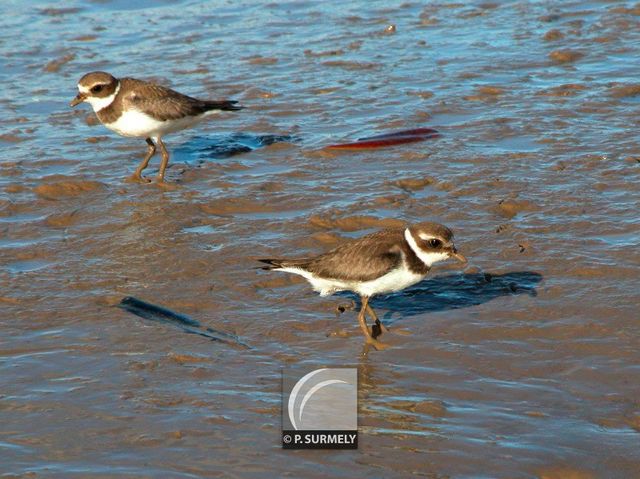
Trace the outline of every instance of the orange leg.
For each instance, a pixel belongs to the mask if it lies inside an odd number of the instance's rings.
[[[165,146],[160,137],[158,137],[157,142],[161,152],[162,158],[159,170],[157,177],[157,183],[164,183],[164,178],[169,159],[169,154]]]
[[[151,181],[142,177],[142,172],[148,165],[150,160],[154,155],[156,151],[156,146],[150,138],[146,138],[145,140],[148,146],[147,149],[147,153],[143,160],[130,178],[132,181],[139,182],[147,182]]]
[[[366,323],[365,317],[366,311],[371,307],[368,305],[369,297],[365,296],[361,296],[361,300],[362,304],[359,312],[358,317],[359,324],[363,333],[365,337],[366,343],[370,344],[377,350],[381,350],[386,348],[388,346],[375,339],[372,335]]]

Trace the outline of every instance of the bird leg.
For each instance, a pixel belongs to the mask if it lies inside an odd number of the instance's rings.
[[[389,332],[388,328],[380,321],[370,304],[367,303],[366,311],[372,319],[373,319],[375,323],[372,327],[372,337],[375,338],[379,337],[383,332]]]
[[[156,152],[156,147],[151,138],[146,138],[145,140],[148,146],[147,149],[147,153],[142,161],[134,173],[129,179],[136,182],[147,182],[151,181],[142,177],[142,171],[147,167],[150,160]]]
[[[157,142],[160,147],[162,158],[159,170],[157,177],[157,183],[161,184],[164,183],[164,179],[165,171],[167,167],[169,159],[169,154],[165,146],[160,137],[157,137]]]
[[[361,296],[361,307],[358,316],[358,320],[362,331],[366,339],[366,343],[371,344],[376,350],[380,350],[384,349],[388,346],[384,344],[373,337],[367,326],[366,322],[365,317],[366,312],[369,307],[368,305],[369,297],[365,296]]]

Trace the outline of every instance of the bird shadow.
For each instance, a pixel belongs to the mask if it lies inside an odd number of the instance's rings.
[[[211,160],[227,158],[249,152],[259,148],[282,142],[294,143],[300,141],[300,138],[290,135],[274,135],[270,134],[256,135],[245,133],[234,133],[230,135],[224,135],[194,136],[188,143],[180,147],[180,153],[192,159],[191,162],[202,163]]]
[[[389,310],[384,314],[383,319],[390,319],[395,314],[405,317],[434,312],[472,307],[485,303],[502,296],[510,296],[524,294],[531,296],[537,296],[536,288],[543,278],[540,273],[528,271],[520,271],[501,274],[479,273],[441,275],[422,282],[411,288],[400,292],[374,298],[371,306]]]

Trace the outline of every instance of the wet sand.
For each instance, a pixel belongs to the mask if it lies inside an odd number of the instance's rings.
[[[264,477],[265,470],[278,477],[477,477],[568,479],[636,477],[640,467],[638,275],[639,84],[636,53],[640,35],[640,14],[631,2],[494,3],[484,2],[431,4],[371,2],[222,3],[164,2],[129,11],[130,3],[117,0],[64,5],[14,4],[0,31],[0,111],[0,473],[5,477]],[[404,292],[374,299],[373,305],[391,327],[412,333],[383,336],[393,349],[364,356],[354,311],[333,313],[350,295],[319,299],[301,279],[256,271],[255,256],[315,253],[380,227],[423,220],[440,221],[455,230],[457,247],[471,260],[464,271],[454,264],[437,265],[429,279]],[[68,109],[79,76],[96,69],[161,81],[194,96],[238,99],[248,108],[165,140],[174,157],[167,174],[174,190],[124,183],[144,154],[145,142],[120,138],[97,124],[89,108]],[[280,446],[280,369],[289,364],[360,367],[360,450],[356,451],[281,451]],[[134,316],[116,306],[128,294],[179,311],[210,327],[237,334],[253,348],[238,350]],[[441,138],[377,150],[333,151],[322,147],[409,128],[437,128]],[[264,135],[284,135],[281,142],[264,141]]]

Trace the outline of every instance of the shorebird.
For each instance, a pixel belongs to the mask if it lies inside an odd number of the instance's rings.
[[[211,115],[223,111],[234,111],[242,109],[235,101],[224,100],[220,101],[200,100],[156,84],[132,78],[117,78],[106,72],[96,71],[84,75],[77,84],[79,93],[70,103],[71,108],[85,101],[91,105],[99,120],[103,125],[122,136],[145,138],[147,145],[147,154],[130,179],[139,182],[151,181],[142,177],[142,172],[156,152],[156,145],[160,148],[162,159],[157,177],[157,183],[163,183],[165,172],[169,159],[169,154],[162,140],[166,134],[189,128]]]
[[[321,296],[327,296],[339,291],[350,291],[360,295],[361,306],[358,316],[359,324],[367,343],[372,345],[377,349],[383,349],[387,346],[376,339],[381,332],[386,330],[369,304],[369,299],[375,295],[399,291],[417,283],[425,278],[434,263],[452,258],[466,263],[466,258],[458,252],[453,242],[453,234],[450,229],[437,223],[425,222],[404,228],[385,229],[342,244],[330,251],[315,257],[296,259],[261,259],[257,260],[267,264],[262,269],[292,273],[304,277]],[[377,330],[368,328],[365,317],[367,313],[374,320]]]

